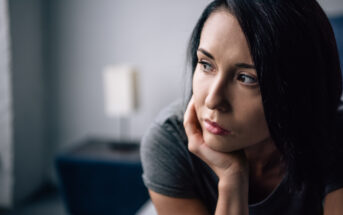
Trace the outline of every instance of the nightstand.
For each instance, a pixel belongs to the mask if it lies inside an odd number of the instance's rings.
[[[60,188],[66,204],[67,209],[71,214],[78,215],[97,215],[118,214],[123,215],[128,214],[132,215],[148,200],[149,196],[141,178],[142,170],[139,153],[139,146],[138,142],[120,142],[97,139],[87,139],[78,144],[74,148],[60,153],[56,158],[55,162],[57,171],[59,178]]]

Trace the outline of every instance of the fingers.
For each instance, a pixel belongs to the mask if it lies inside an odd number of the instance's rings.
[[[192,97],[187,107],[186,111],[184,115],[184,120],[183,124],[185,129],[188,140],[188,150],[196,155],[199,147],[203,142],[203,140],[201,128],[197,117],[195,108],[194,103],[194,98]]]
[[[194,97],[192,97],[189,103],[186,111],[184,115],[184,126],[188,139],[188,147],[189,151],[196,155],[200,158],[206,162],[207,162],[218,155],[218,152],[216,152],[210,149],[206,144],[203,139],[203,136],[200,124],[198,119],[197,116],[194,104]]]
[[[187,107],[186,111],[184,115],[184,125],[187,135],[201,132],[200,126],[198,121],[195,109],[194,102],[194,98],[192,97]]]

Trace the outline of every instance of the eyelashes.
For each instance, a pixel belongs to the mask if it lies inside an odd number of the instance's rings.
[[[209,62],[203,61],[202,60],[198,62],[200,64],[201,68],[202,71],[207,72],[205,73],[211,72],[215,69],[213,67]]]
[[[258,82],[257,78],[253,76],[243,72],[238,71],[237,73],[236,71],[235,79],[244,84],[245,85],[253,86],[258,84]],[[202,60],[199,60],[198,63],[200,66],[200,70],[204,72],[205,73],[213,73],[215,69],[215,68],[210,62]]]
[[[253,85],[257,83],[257,79],[253,77],[246,74],[239,74],[237,78],[240,81],[246,84]]]

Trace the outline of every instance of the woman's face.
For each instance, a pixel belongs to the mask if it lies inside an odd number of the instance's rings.
[[[199,47],[197,51],[198,63],[195,70],[193,78],[193,94],[195,107],[197,114],[203,133],[204,140],[208,146],[217,151],[228,152],[246,148],[271,139],[265,118],[260,91],[257,79],[257,74],[253,63],[245,36],[240,27],[238,22],[235,17],[224,9],[215,12],[209,17],[204,26],[201,35]]]

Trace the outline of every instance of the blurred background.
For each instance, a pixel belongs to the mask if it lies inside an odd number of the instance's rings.
[[[125,126],[124,137],[132,142],[138,143],[144,132],[159,110],[184,94],[184,74],[186,67],[186,47],[192,29],[205,6],[211,1],[207,0],[144,0],[0,0],[0,214],[68,214],[72,204],[67,196],[68,191],[62,190],[64,185],[56,161],[59,155],[64,155],[90,138],[112,140],[124,138],[119,126]],[[106,112],[107,101],[104,71],[111,65],[115,74],[117,65],[126,65],[129,71],[135,70],[135,81],[130,82],[132,76],[126,75],[128,82],[125,86],[132,86],[136,88],[134,99],[137,104],[129,114],[122,116]],[[329,16],[338,26],[341,22],[340,34],[343,38],[342,22],[343,8],[343,0],[318,0]],[[120,94],[123,88],[117,88]],[[116,177],[125,178],[125,174]]]

